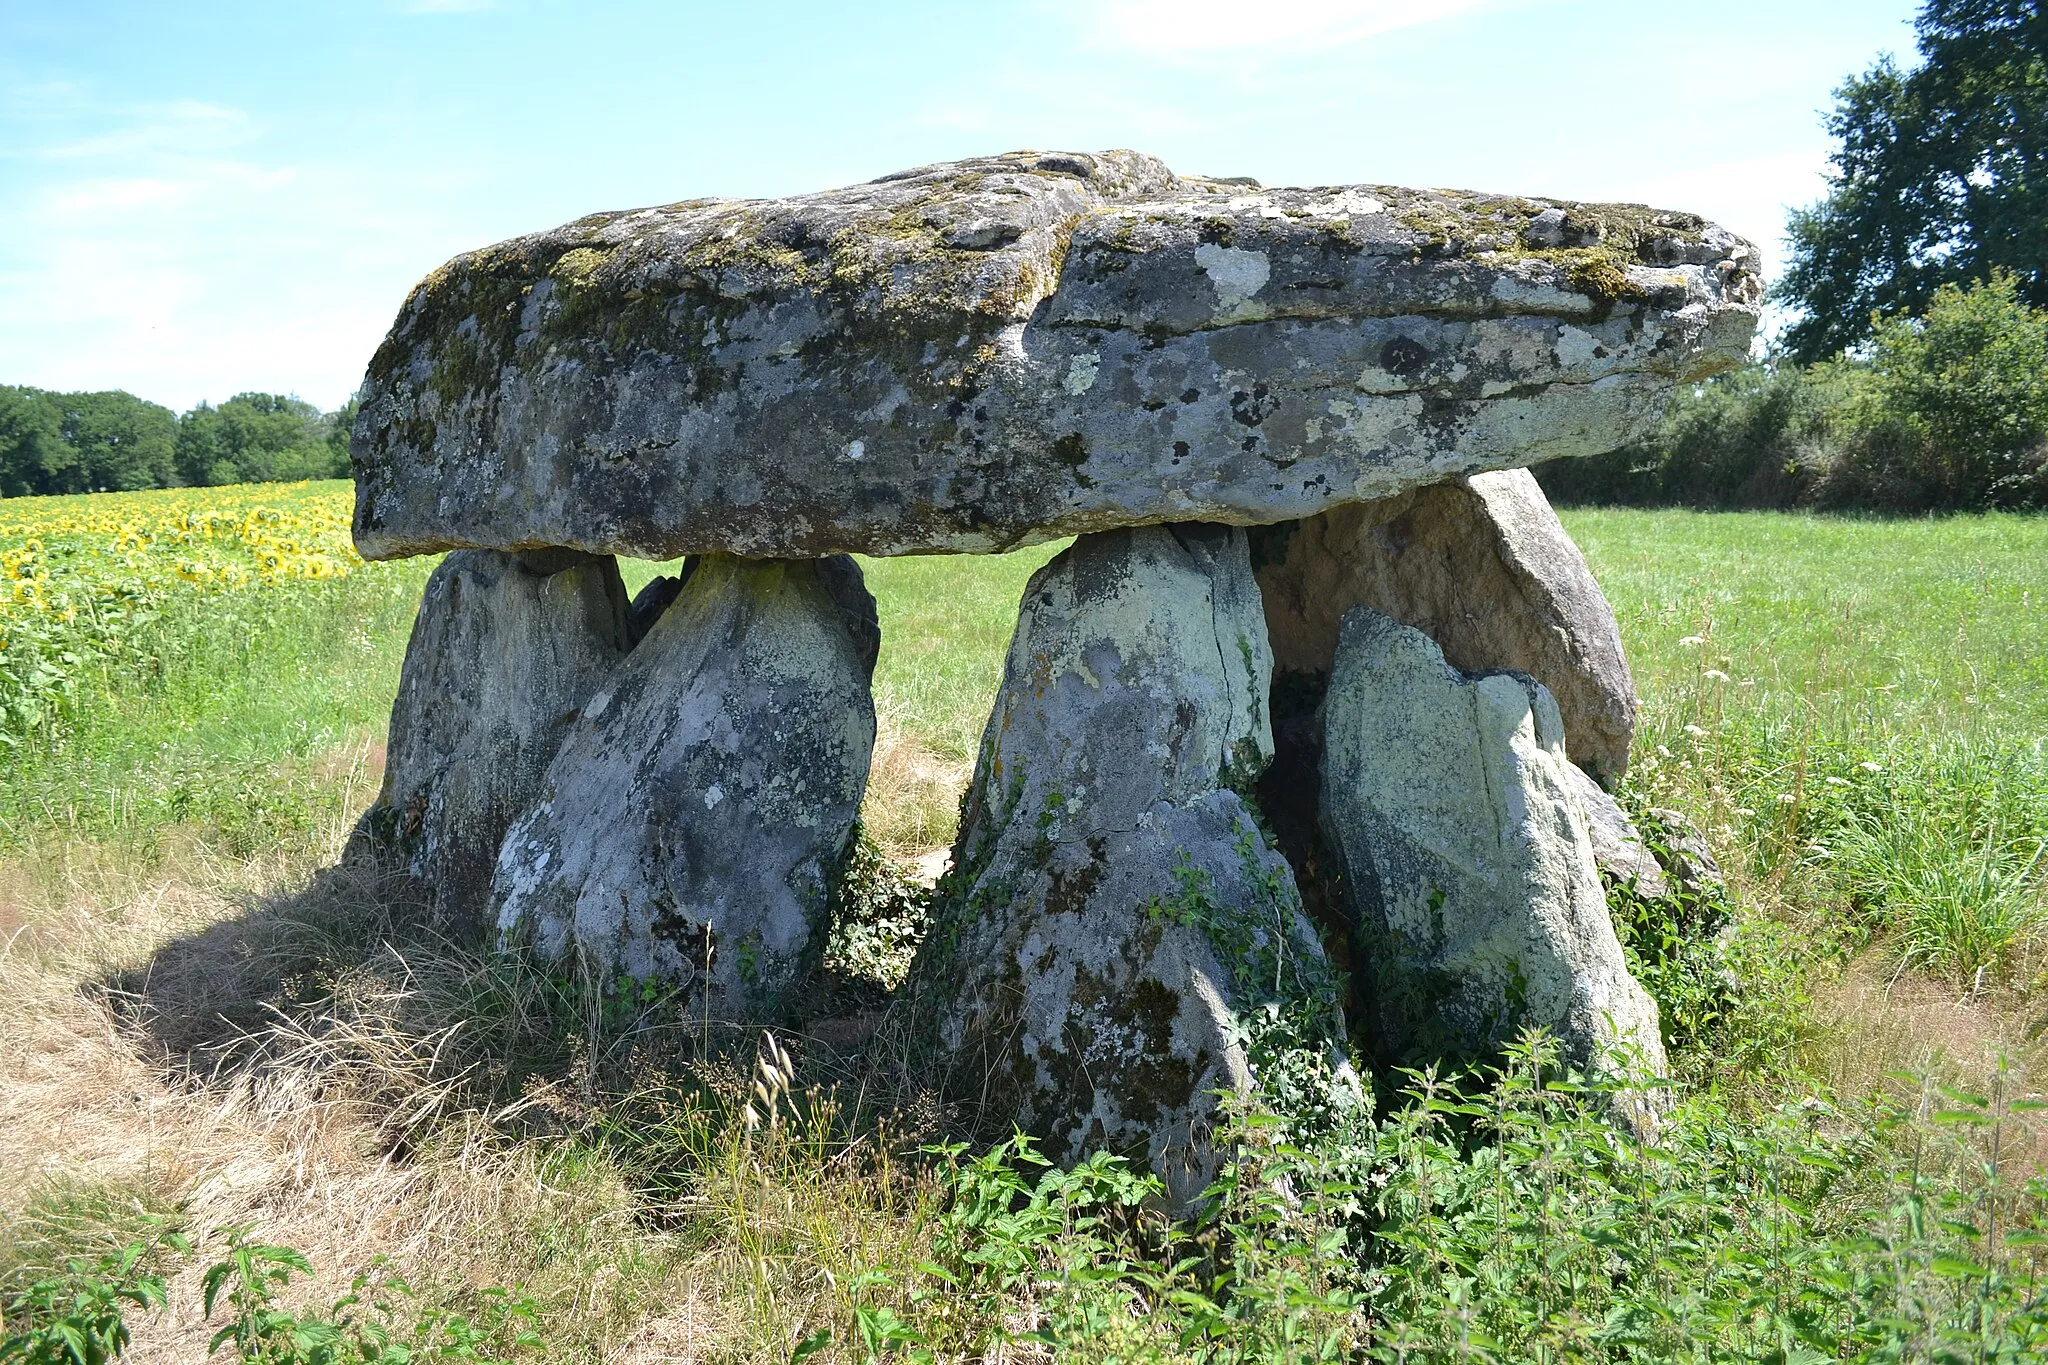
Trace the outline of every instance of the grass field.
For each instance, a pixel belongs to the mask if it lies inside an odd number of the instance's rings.
[[[135,1315],[139,1361],[206,1359],[196,1284],[230,1227],[308,1251],[319,1273],[280,1290],[284,1309],[330,1316],[350,1277],[384,1254],[412,1285],[381,1318],[415,1335],[438,1312],[463,1313],[504,1358],[623,1361],[817,1359],[1298,1359],[1345,1351],[1375,1359],[2021,1359],[2043,1344],[2040,1129],[2027,1107],[2047,1016],[2048,518],[1995,517],[1905,523],[1613,510],[1565,514],[1618,611],[1645,708],[1628,801],[1679,809],[1705,828],[1732,879],[1719,935],[1634,944],[1665,1013],[1687,1099],[1659,1148],[1633,1149],[1523,1065],[1397,1109],[1344,1146],[1275,1147],[1249,1119],[1239,1177],[1204,1224],[1173,1230],[1131,1206],[1137,1182],[1111,1165],[1045,1179],[1017,1153],[919,1155],[950,1131],[909,1077],[881,1086],[797,1038],[789,1075],[743,1054],[694,1054],[659,1013],[626,1016],[564,982],[504,968],[391,922],[372,883],[323,871],[377,779],[382,726],[426,564],[362,565],[345,552],[346,484],[0,503],[0,556],[22,582],[0,628],[42,640],[31,714],[15,709],[0,766],[0,1306],[129,1240],[159,1238],[134,1274],[163,1276],[171,1306]],[[1025,579],[1054,547],[1013,556],[868,562],[885,632],[876,688],[882,727],[867,823],[899,858],[946,843]],[[291,518],[303,572],[264,561],[262,507]],[[516,1285],[544,1346],[514,1354],[517,1324],[481,1286]],[[108,638],[63,635],[81,619],[117,622]],[[774,1121],[740,1121],[757,1081]],[[160,1242],[174,1226],[200,1242],[189,1255]],[[215,566],[179,579],[180,556]]]

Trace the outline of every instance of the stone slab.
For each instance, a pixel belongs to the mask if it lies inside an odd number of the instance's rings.
[[[1105,1146],[1151,1164],[1178,1206],[1200,1191],[1217,1170],[1218,1092],[1246,1094],[1261,1080],[1260,1024],[1290,1005],[1328,1024],[1322,1047],[1302,1065],[1355,1099],[1357,1078],[1331,1060],[1341,1028],[1335,987],[1284,860],[1266,844],[1252,812],[1231,784],[1252,778],[1271,751],[1263,700],[1271,667],[1242,532],[1218,527],[1150,527],[1081,538],[1032,577],[968,796],[953,866],[906,992],[943,1090],[1003,1128],[1019,1123],[1061,1161]]]
[[[926,167],[848,188],[776,201],[708,199],[599,215],[456,257],[415,288],[369,367],[353,441],[357,548],[373,560],[461,547],[565,546],[656,559],[713,551],[764,557],[995,551],[1066,535],[1168,521],[1268,524],[1470,473],[1613,449],[1647,433],[1675,388],[1745,357],[1761,297],[1751,246],[1689,213],[1382,185],[1276,189],[1176,175],[1153,157],[1122,151],[1093,154],[1023,152]]]
[[[1258,532],[1253,550],[1278,671],[1326,677],[1336,653],[1339,624],[1350,607],[1361,603],[1431,636],[1450,664],[1468,672],[1509,669],[1531,675],[1549,690],[1562,715],[1568,756],[1609,787],[1625,774],[1638,704],[1617,621],[1600,587],[1530,472],[1515,470],[1475,475]]]
[[[438,919],[458,938],[481,936],[489,903],[492,871],[505,830],[539,797],[549,765],[584,704],[619,665],[630,647],[625,594],[615,560],[574,554],[518,555],[468,550],[447,556],[428,580],[411,635],[392,712],[383,789],[362,823],[362,834],[395,858],[425,892]]]
[[[1327,698],[1322,813],[1330,845],[1341,851],[1348,897],[1371,945],[1369,963],[1380,1037],[1389,1048],[1416,1056],[1485,1057],[1532,1024],[1550,1030],[1580,1065],[1615,1066],[1617,1045],[1635,1049],[1628,1065],[1651,1077],[1666,1070],[1656,1004],[1630,973],[1609,915],[1584,811],[1575,798],[1558,710],[1545,688],[1525,675],[1501,671],[1471,676],[1445,664],[1442,650],[1420,631],[1360,605],[1345,615]],[[1639,1095],[1620,1104],[1622,1115],[1640,1127],[1653,1123],[1654,1103]]]

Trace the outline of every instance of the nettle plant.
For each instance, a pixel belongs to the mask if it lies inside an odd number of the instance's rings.
[[[471,1294],[467,1313],[422,1301],[407,1282],[378,1268],[353,1280],[349,1290],[325,1308],[298,1312],[279,1303],[295,1277],[313,1274],[309,1259],[292,1248],[254,1241],[244,1228],[218,1232],[223,1254],[201,1276],[201,1312],[206,1321],[222,1320],[207,1345],[210,1356],[229,1350],[242,1365],[425,1365],[429,1362],[504,1362],[529,1357],[543,1348],[534,1301],[511,1291],[490,1287]],[[0,1303],[0,1361],[30,1365],[101,1365],[122,1356],[131,1344],[129,1313],[163,1311],[170,1303],[166,1275],[171,1257],[191,1254],[191,1239],[159,1223],[153,1233],[100,1258],[72,1258],[61,1273],[38,1278]]]
[[[1294,1142],[1281,1116],[1240,1111],[1232,1127],[1236,1154],[1194,1218],[1174,1223],[1157,1214],[1158,1181],[1103,1153],[1066,1172],[1049,1165],[1022,1135],[975,1159],[956,1146],[936,1150],[949,1165],[952,1199],[935,1260],[915,1286],[869,1280],[852,1316],[867,1355],[931,1359],[1006,1342],[1043,1347],[1064,1360],[1770,1360],[2027,1359],[2048,1346],[2046,1184],[2009,1155],[2031,1101],[1923,1085],[1913,1102],[1873,1101],[1859,1111],[1812,1098],[1759,1117],[1739,1117],[1709,1098],[1680,1105],[1655,1144],[1637,1144],[1601,1116],[1604,1084],[1561,1067],[1555,1041],[1527,1033],[1482,1077],[1409,1072],[1402,1104],[1381,1121]]]

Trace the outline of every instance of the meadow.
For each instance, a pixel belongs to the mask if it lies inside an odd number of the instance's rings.
[[[1618,612],[1645,710],[1625,803],[1681,812],[1707,832],[1730,886],[1671,915],[1616,894],[1617,917],[1666,1018],[1682,1102],[1657,1146],[1618,1138],[1535,1038],[1498,1073],[1405,1078],[1408,1095],[1368,1126],[1318,1132],[1277,1097],[1237,1118],[1240,1160],[1201,1218],[1171,1226],[1148,1211],[1145,1180],[1111,1160],[1049,1172],[1023,1146],[965,1149],[915,1078],[801,1035],[713,1048],[652,998],[624,1000],[526,964],[487,961],[395,917],[373,872],[331,865],[378,778],[381,732],[427,562],[365,566],[347,548],[346,483],[0,502],[0,669],[0,1310],[14,1323],[92,1317],[94,1285],[128,1291],[133,1360],[201,1361],[216,1330],[247,1359],[873,1360],[877,1359],[2020,1360],[2048,1345],[2039,1069],[2048,1017],[2048,518],[2003,515],[1911,521],[1605,510],[1564,514]],[[1051,546],[1009,556],[866,562],[885,630],[876,687],[881,733],[868,809],[872,924],[914,923],[912,866],[946,844],[1025,581]]]

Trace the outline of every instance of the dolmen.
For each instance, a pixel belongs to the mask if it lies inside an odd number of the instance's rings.
[[[1690,213],[1375,185],[1284,189],[1178,174],[1148,155],[1022,152],[928,167],[782,201],[705,199],[592,217],[457,257],[416,286],[370,366],[353,440],[356,546],[371,560],[449,551],[427,584],[393,712],[385,785],[362,836],[403,868],[442,925],[612,981],[656,980],[709,1019],[800,1023],[842,891],[875,738],[876,609],[854,556],[995,552],[1072,537],[1029,582],[929,932],[897,1003],[906,1042],[947,1096],[1071,1159],[1103,1146],[1146,1160],[1184,1200],[1214,1174],[1230,1105],[1276,1089],[1341,1108],[1368,1093],[1347,1057],[1379,1066],[1488,1057],[1530,1025],[1551,1030],[1575,1062],[1615,1077],[1617,1117],[1647,1133],[1664,1060],[1656,1006],[1630,974],[1603,895],[1602,868],[1645,860],[1609,790],[1625,773],[1637,704],[1612,611],[1527,469],[1644,437],[1675,390],[1743,359],[1762,292],[1750,244]],[[629,602],[616,557],[684,562]]]

